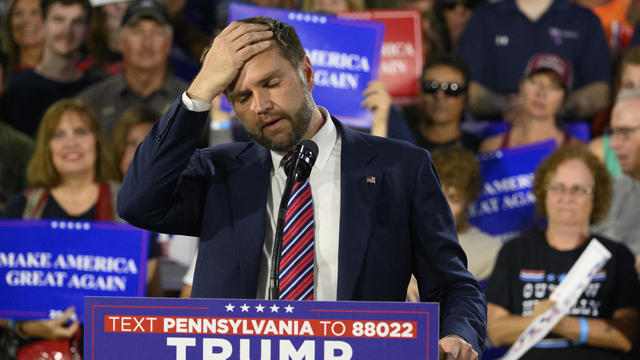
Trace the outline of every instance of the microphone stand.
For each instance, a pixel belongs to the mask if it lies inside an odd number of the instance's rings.
[[[278,300],[280,292],[279,285],[279,271],[283,239],[284,224],[285,222],[287,206],[290,198],[292,189],[298,179],[297,170],[300,160],[297,156],[293,159],[294,163],[290,174],[287,174],[287,178],[284,191],[281,198],[278,214],[273,250],[271,258],[271,265],[270,286],[268,292],[270,300]]]

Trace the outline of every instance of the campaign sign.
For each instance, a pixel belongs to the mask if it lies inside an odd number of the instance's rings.
[[[349,12],[339,13],[338,16],[358,19],[379,21],[385,24],[385,33],[382,46],[381,61],[379,72],[379,78],[385,85],[392,98],[394,104],[403,105],[415,103],[418,97],[423,65],[423,49],[421,15],[419,11],[411,9],[405,10],[380,10]]]
[[[484,181],[482,192],[476,202],[469,205],[468,212],[470,223],[487,233],[505,240],[512,238],[531,228],[535,218],[535,211],[534,206],[535,200],[532,189],[535,170],[544,157],[548,156],[556,147],[556,141],[552,140],[529,145],[507,149],[502,149],[495,152],[478,155],[481,167],[481,171]]]
[[[281,20],[294,27],[310,60],[314,70],[314,86],[312,92],[315,103],[326,108],[330,114],[338,118],[346,125],[361,128],[371,128],[372,113],[360,105],[364,98],[362,94],[370,81],[378,78],[381,48],[384,35],[384,24],[379,22],[339,18],[335,16],[231,3],[229,9],[229,20],[233,21],[249,17],[265,16]]]
[[[360,302],[286,301],[274,300],[257,300],[87,297],[85,301],[84,358],[88,360],[119,359],[149,359],[160,360],[201,359],[205,360],[224,359],[317,359],[345,360],[350,359],[438,359],[438,303]]]
[[[148,249],[148,232],[126,224],[104,222],[53,220],[19,220],[15,221],[0,221],[0,307],[0,317],[27,319],[55,318],[70,306],[75,306],[77,318],[83,322],[83,296],[145,296],[146,264]]]

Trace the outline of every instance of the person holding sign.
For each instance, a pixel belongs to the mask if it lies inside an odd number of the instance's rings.
[[[95,220],[113,221],[119,219],[115,211],[115,196],[119,184],[106,180],[110,178],[110,170],[105,143],[101,134],[100,126],[92,110],[82,101],[75,99],[63,99],[53,104],[46,112],[40,125],[32,158],[27,167],[27,179],[31,188],[21,194],[10,197],[7,203],[3,217],[8,218],[38,219],[42,218],[55,219]],[[79,322],[66,323],[75,315],[73,308],[67,308],[62,317],[52,320],[16,322],[9,322],[24,344],[33,343],[34,338],[49,340],[72,337],[79,328]],[[18,351],[28,351],[28,346]]]
[[[494,271],[487,285],[488,317],[488,336],[494,345],[511,345],[535,318],[554,305],[548,298],[583,252],[592,239],[597,239],[613,256],[595,276],[579,299],[548,335],[525,354],[522,359],[618,359],[622,351],[630,351],[638,329],[640,296],[640,284],[633,268],[633,256],[627,247],[598,235],[590,234],[589,225],[606,215],[611,193],[610,176],[598,159],[583,144],[574,144],[559,149],[541,163],[536,172],[534,182],[534,193],[537,200],[536,209],[547,218],[548,226],[545,231],[520,237],[505,244],[499,254]]]
[[[293,27],[275,19],[260,17],[232,22],[215,38],[194,81],[149,133],[136,152],[118,196],[118,213],[133,225],[161,232],[197,236],[201,238],[191,297],[222,298],[404,301],[411,273],[415,273],[423,301],[440,302],[440,349],[448,358],[476,359],[484,344],[485,306],[481,288],[466,268],[466,258],[457,241],[454,222],[427,152],[407,143],[363,134],[346,128],[325,109],[315,104],[311,91],[314,85],[313,69]],[[290,246],[295,255],[285,256],[280,264],[299,264],[292,269],[274,267],[276,278],[270,270],[279,200],[287,181],[282,159],[304,139],[304,144],[293,156],[312,157],[308,138],[317,144],[317,159],[310,171],[309,181],[299,181],[289,209],[296,208],[304,215],[293,217],[301,220],[288,228],[301,231],[284,240],[301,239],[302,246]],[[224,92],[253,141],[194,150],[206,121],[211,100]],[[279,276],[284,274],[280,288],[273,286]]]
[[[502,149],[516,147],[552,139],[560,146],[579,141],[560,128],[558,115],[570,88],[571,75],[571,66],[569,62],[554,54],[539,53],[533,56],[529,61],[524,73],[524,77],[520,84],[518,96],[520,103],[511,115],[504,118],[512,118],[510,129],[505,133],[489,137],[480,144],[480,152],[490,152]]]

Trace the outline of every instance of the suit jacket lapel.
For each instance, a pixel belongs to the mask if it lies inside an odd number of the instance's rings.
[[[334,120],[342,136],[341,167],[341,191],[340,229],[337,300],[349,300],[353,297],[368,245],[371,232],[376,213],[376,205],[383,174],[382,169],[377,168],[373,160],[376,154],[366,141],[359,133],[344,127],[338,122]]]
[[[257,281],[265,234],[267,194],[270,182],[271,158],[270,153],[265,148],[254,143],[250,143],[244,150],[237,155],[238,165],[231,168],[228,178],[228,192],[230,196],[230,204],[235,232],[237,240],[238,258],[242,272],[241,276],[244,281],[238,285],[243,287],[247,298],[255,298],[257,293]]]

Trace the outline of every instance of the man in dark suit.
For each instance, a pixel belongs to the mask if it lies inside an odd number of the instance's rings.
[[[370,136],[345,128],[323,108],[315,104],[310,92],[314,84],[313,68],[293,28],[279,21],[260,17],[232,23],[217,36],[204,60],[202,68],[189,88],[154,127],[137,151],[118,197],[118,209],[121,216],[134,225],[161,232],[200,236],[201,241],[193,283],[192,297],[239,298],[266,298],[268,285],[279,201],[286,179],[282,164],[284,155],[304,139],[311,139],[318,144],[319,151],[308,182],[312,196],[312,247],[310,284],[311,298],[318,300],[356,300],[403,301],[411,273],[416,275],[422,300],[440,302],[441,330],[440,350],[447,358],[476,359],[483,348],[486,320],[486,305],[481,289],[465,267],[466,258],[457,241],[453,219],[427,152],[407,143]],[[224,92],[229,99],[239,119],[254,141],[228,144],[202,150],[194,150],[212,99]]]

